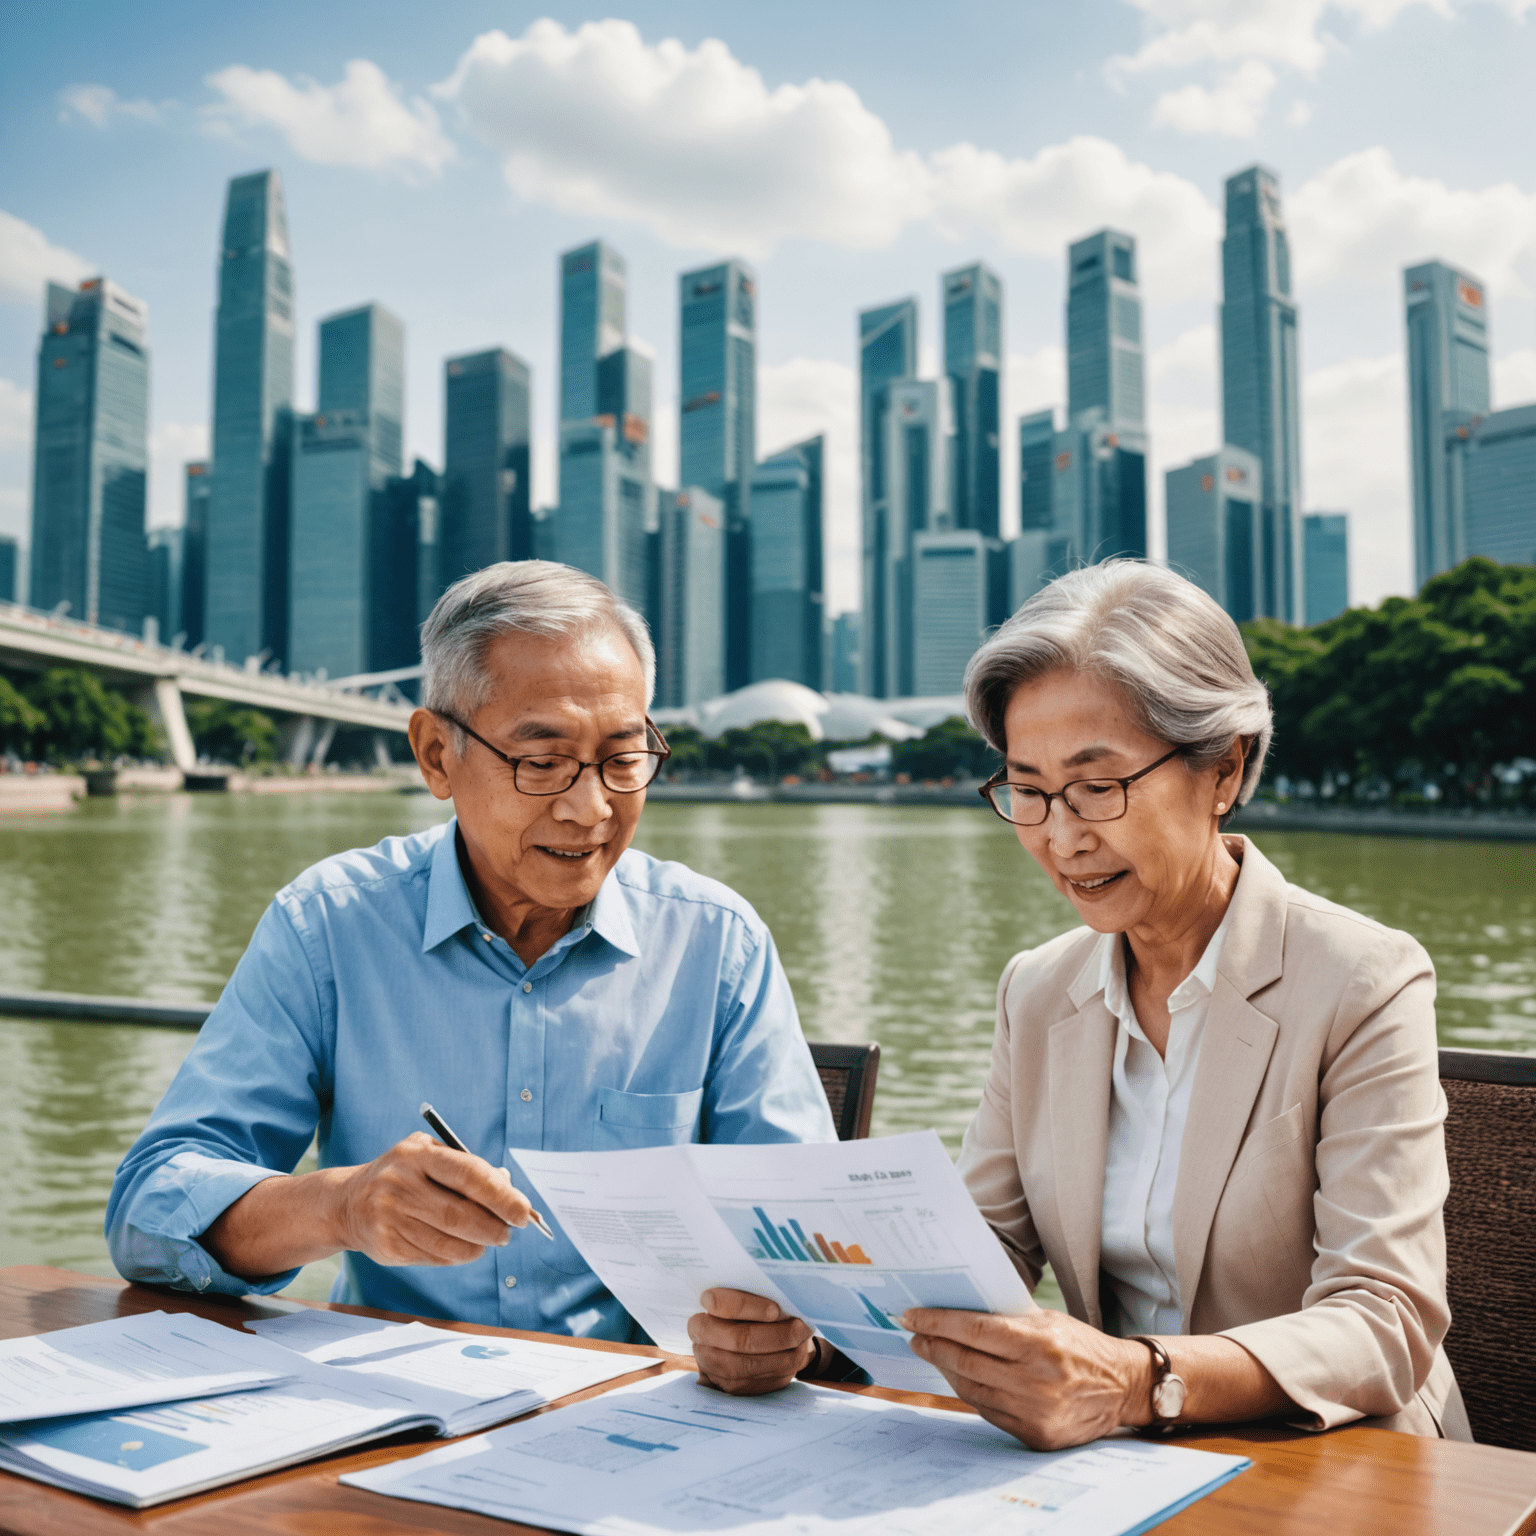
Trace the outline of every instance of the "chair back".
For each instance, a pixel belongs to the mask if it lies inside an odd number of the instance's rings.
[[[843,1045],[816,1042],[810,1044],[810,1049],[840,1140],[865,1139],[869,1133],[881,1047],[877,1043],[865,1045]]]
[[[1440,1049],[1440,1075],[1449,1107],[1445,1130],[1450,1187],[1444,1210],[1452,1325],[1444,1344],[1464,1399],[1474,1437],[1478,1442],[1536,1452],[1536,1055],[1478,1050]]]

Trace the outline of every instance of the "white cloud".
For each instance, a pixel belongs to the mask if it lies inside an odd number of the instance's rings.
[[[180,525],[184,518],[184,465],[188,462],[207,459],[209,451],[209,433],[206,425],[165,422],[154,426],[149,439],[149,503],[147,521],[149,526]]]
[[[20,451],[31,447],[33,393],[0,376],[0,453]]]
[[[1292,102],[1285,115],[1286,124],[1291,127],[1298,128],[1307,126],[1311,121],[1314,109],[1312,103],[1304,99],[1297,99]]]
[[[453,143],[444,135],[435,109],[419,95],[406,100],[375,63],[356,59],[346,63],[343,80],[329,86],[301,76],[294,84],[277,72],[233,65],[208,77],[208,84],[225,99],[205,109],[205,121],[225,132],[234,126],[269,126],[280,130],[298,156],[321,164],[435,174],[456,154]]]
[[[91,274],[92,268],[86,260],[66,248],[52,244],[39,229],[10,214],[0,210],[0,299],[41,307],[45,283],[50,280],[68,285],[76,284]]]
[[[1513,351],[1493,360],[1493,402],[1496,410],[1536,402],[1536,347]]]
[[[1371,284],[1398,280],[1398,267],[1434,257],[1464,265],[1496,289],[1507,286],[1527,293],[1536,288],[1536,191],[1528,192],[1507,182],[1474,190],[1451,188],[1441,181],[1402,173],[1385,147],[1373,147],[1348,156],[1325,169],[1287,198],[1287,220],[1299,275],[1304,282],[1355,280]]]
[[[1188,134],[1205,134],[1244,138],[1253,137],[1278,80],[1274,70],[1265,62],[1249,59],[1224,74],[1212,89],[1193,83],[1162,94],[1153,109],[1153,127],[1169,127]]]
[[[171,103],[156,104],[146,99],[122,100],[112,88],[98,84],[76,84],[60,92],[60,120],[66,122],[77,116],[104,130],[115,118],[127,117],[146,122],[158,122]]]
[[[1374,604],[1387,595],[1412,592],[1410,518],[1404,370],[1400,352],[1374,358],[1357,358],[1308,374],[1303,380],[1303,479],[1306,511],[1347,511],[1350,515],[1350,599],[1355,604]]]

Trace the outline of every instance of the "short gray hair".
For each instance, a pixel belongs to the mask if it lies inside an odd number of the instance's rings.
[[[973,654],[963,683],[969,719],[994,748],[1006,755],[1004,715],[1018,686],[1059,670],[1093,673],[1119,689],[1137,726],[1152,737],[1181,749],[1187,766],[1196,772],[1219,760],[1240,739],[1244,746],[1244,774],[1232,811],[1249,801],[1258,783],[1272,734],[1273,715],[1267,688],[1255,677],[1236,623],[1207,593],[1170,569],[1121,558],[1070,571],[1030,598]]]
[[[647,706],[654,690],[656,667],[654,647],[645,620],[598,579],[569,565],[540,560],[495,563],[460,579],[441,596],[421,630],[423,673],[421,700],[423,708],[463,719],[474,714],[489,696],[492,681],[484,665],[486,648],[497,638],[508,633],[525,633],[549,638],[582,636],[609,625],[616,626],[632,646],[643,668]]]

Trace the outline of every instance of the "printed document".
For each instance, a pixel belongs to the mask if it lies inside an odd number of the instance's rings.
[[[93,1412],[236,1391],[284,1380],[290,1373],[280,1358],[250,1347],[252,1340],[192,1314],[169,1314],[157,1311],[31,1336],[0,1341],[0,1423]]]
[[[732,1398],[699,1386],[693,1376],[669,1375],[407,1460],[344,1476],[342,1482],[378,1493],[591,1536],[653,1536],[728,1530],[732,1536],[1026,1536],[1047,1532],[1087,1536],[1128,1536],[1168,1516],[1248,1467],[1245,1459],[1126,1437],[1053,1453],[1034,1453],[972,1414],[906,1406],[798,1383],[763,1398]]]
[[[966,1190],[936,1133],[927,1132],[832,1144],[748,1145],[692,1144],[623,1152],[563,1153],[509,1149],[552,1213],[604,1283],[661,1347],[691,1354],[686,1320],[701,1309],[700,1292],[717,1285],[762,1294],[802,1318],[886,1387],[951,1394],[942,1374],[912,1354],[898,1318],[911,1305],[1022,1315],[1034,1307],[1026,1287]]]

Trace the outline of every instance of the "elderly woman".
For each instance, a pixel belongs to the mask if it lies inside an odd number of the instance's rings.
[[[906,1314],[915,1349],[988,1419],[1039,1449],[1077,1444],[1120,1427],[1282,1418],[1320,1429],[1363,1418],[1396,1430],[1471,1438],[1442,1340],[1448,1326],[1442,1208],[1447,1187],[1430,960],[1414,939],[1291,885],[1249,840],[1221,829],[1256,788],[1271,733],[1271,710],[1230,617],[1188,580],[1153,566],[1111,561],[1061,578],[1026,603],[973,657],[965,683],[970,716],[1006,762],[983,792],[1085,924],[1011,961],[1002,974],[992,1066],[959,1162],[970,1192],[1029,1284],[1051,1263],[1071,1315],[1040,1310],[1022,1318],[922,1309]],[[764,1389],[764,1350],[808,1375],[827,1355],[789,1357],[793,1320],[765,1323],[747,1299],[728,1292],[694,1330],[704,1371],[730,1390]]]

